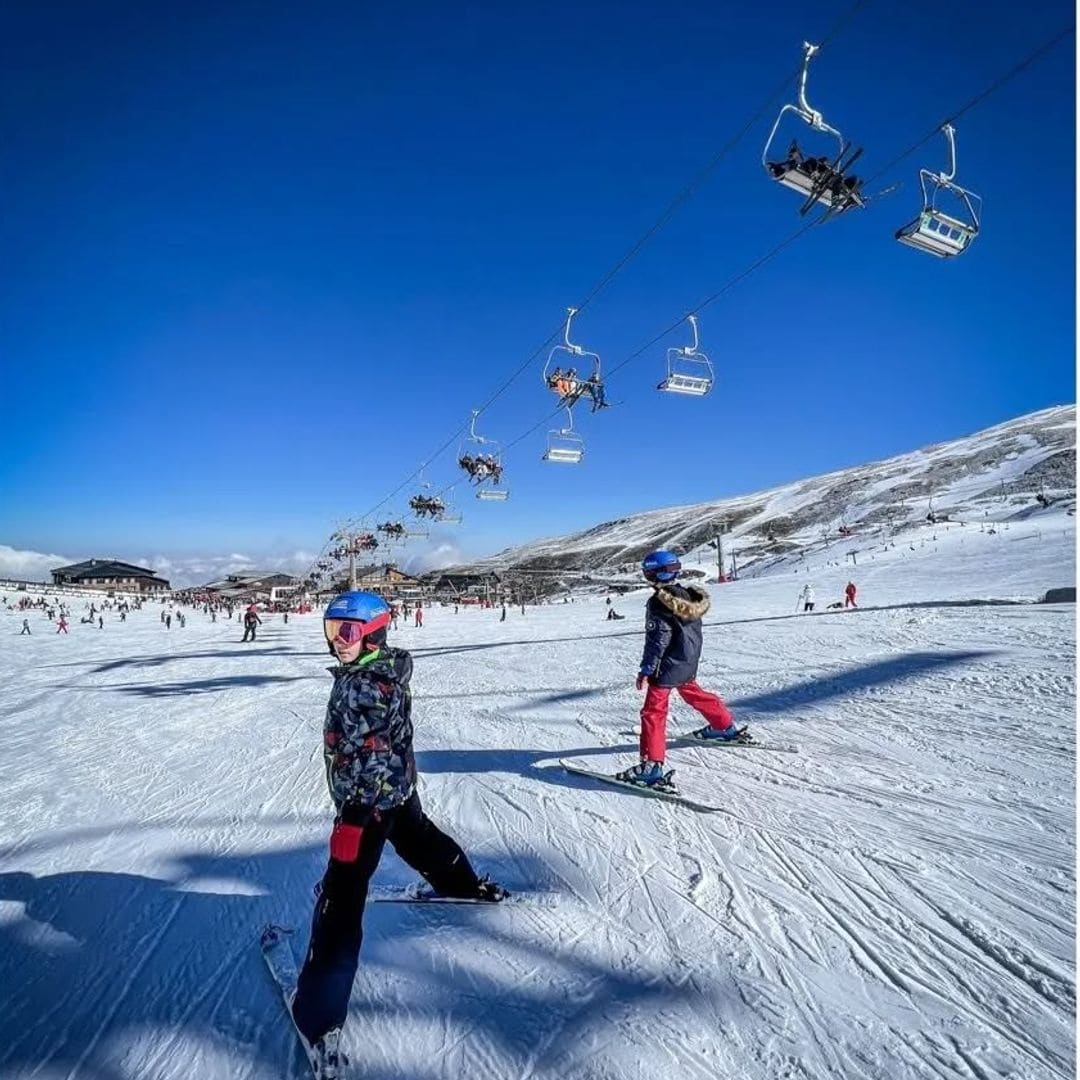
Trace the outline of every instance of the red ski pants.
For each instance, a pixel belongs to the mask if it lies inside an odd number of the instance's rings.
[[[664,762],[666,754],[666,729],[670,694],[673,688],[656,686],[650,683],[641,713],[640,754],[643,759]],[[674,688],[685,702],[704,716],[710,726],[723,730],[733,723],[732,715],[720,697],[702,689],[694,680]]]

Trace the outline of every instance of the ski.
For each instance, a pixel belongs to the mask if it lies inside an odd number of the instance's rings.
[[[614,775],[585,768],[560,758],[560,765],[568,772],[593,779],[616,786],[642,796],[659,799],[679,804],[696,811],[706,813],[725,812],[724,808],[699,802],[675,791],[653,788],[617,779]]]
[[[519,904],[534,906],[555,906],[558,898],[552,894],[517,892],[511,894],[502,900],[493,902],[476,898],[465,898],[444,896],[435,892],[425,883],[418,883],[400,888],[382,888],[369,892],[369,900],[374,903],[437,904],[470,905],[489,907]]]
[[[260,947],[269,971],[280,991],[287,1011],[310,1066],[315,1080],[325,1080],[325,1075],[310,1045],[296,1026],[292,1011],[292,1002],[297,990],[298,970],[289,939],[293,933],[292,929],[268,923],[260,935]]]
[[[799,748],[793,745],[762,742],[752,738],[748,740],[726,742],[722,740],[708,740],[686,735],[669,738],[665,744],[669,747],[702,746],[700,747],[733,750],[746,749],[765,750],[786,753],[800,753]],[[625,730],[618,734],[625,736],[639,737],[639,731]]]

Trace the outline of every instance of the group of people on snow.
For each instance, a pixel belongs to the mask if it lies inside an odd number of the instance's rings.
[[[801,607],[802,613],[813,612],[816,605],[816,594],[812,584],[807,581],[798,595],[796,609]],[[843,601],[837,601],[826,605],[828,609],[854,608],[858,606],[856,602],[857,588],[855,584],[849,580],[845,587]]]

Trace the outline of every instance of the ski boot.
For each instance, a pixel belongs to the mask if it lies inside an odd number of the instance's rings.
[[[508,890],[485,876],[479,880],[476,891],[476,898],[484,902],[497,903],[509,898],[511,894]]]
[[[733,723],[727,729],[719,729],[708,726],[692,731],[688,737],[705,741],[719,741],[733,743],[748,743],[754,741],[746,726],[739,727]]]
[[[338,1080],[343,1075],[342,1070],[348,1066],[348,1059],[340,1050],[341,1029],[332,1029],[311,1045],[310,1056],[313,1071],[318,1080]]]
[[[671,792],[677,791],[673,781],[674,771],[664,773],[664,762],[643,760],[636,765],[622,772],[616,774],[614,779],[644,787]]]

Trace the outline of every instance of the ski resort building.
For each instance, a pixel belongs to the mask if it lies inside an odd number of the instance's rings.
[[[421,580],[402,571],[392,564],[381,564],[357,568],[357,588],[361,590],[375,592],[387,598],[420,599],[425,596],[425,589]],[[343,587],[348,588],[348,578]]]
[[[274,571],[268,572],[249,572],[230,574],[224,579],[206,584],[201,591],[211,599],[224,600],[260,599],[275,602],[296,592],[299,586],[299,579],[290,575]]]
[[[158,577],[153,570],[116,560],[106,559],[92,559],[51,570],[53,584],[59,586],[67,585],[96,590],[154,594],[158,594],[170,591],[169,581]]]

